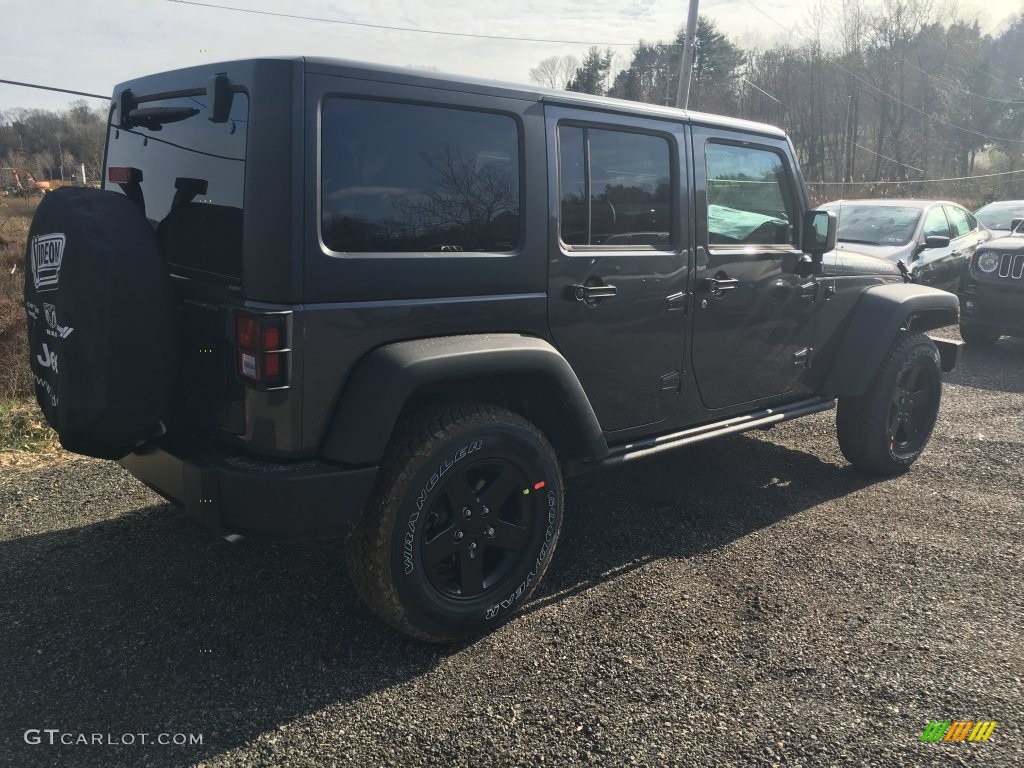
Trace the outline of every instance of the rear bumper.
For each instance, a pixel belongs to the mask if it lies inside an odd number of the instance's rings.
[[[146,446],[120,460],[120,464],[151,489],[179,505],[215,535],[241,534],[274,538],[314,538],[346,535],[357,523],[371,492],[377,473],[377,467],[356,468],[315,460],[296,462],[274,462],[219,450],[206,443],[163,440]]]

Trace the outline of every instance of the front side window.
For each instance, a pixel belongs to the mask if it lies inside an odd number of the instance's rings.
[[[925,219],[923,230],[923,237],[938,236],[951,237],[949,225],[945,213],[941,207],[935,207],[930,210]]]
[[[961,237],[970,233],[972,229],[968,214],[962,208],[951,206],[946,206],[946,213],[951,225],[954,238]]]
[[[322,108],[321,233],[324,244],[334,252],[508,252],[516,249],[520,241],[520,161],[518,126],[511,116],[453,108],[332,97]]]
[[[796,209],[791,192],[791,186],[781,157],[773,151],[731,145],[708,143],[705,150],[707,181],[707,213],[708,241],[710,245],[770,244],[793,245],[796,228]]]
[[[567,246],[594,246],[666,250],[672,247],[672,168],[669,142],[664,137],[648,134],[564,125],[558,130],[560,223],[560,238]]]

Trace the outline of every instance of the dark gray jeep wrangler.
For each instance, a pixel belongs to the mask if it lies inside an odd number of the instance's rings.
[[[926,446],[940,404],[941,372],[955,366],[960,346],[923,335],[959,319],[956,296],[907,282],[895,266],[869,257],[834,259],[834,215],[811,211],[791,144],[776,127],[666,108],[321,59],[261,59],[204,66],[141,78],[116,87],[110,112],[105,190],[61,189],[42,201],[27,252],[26,301],[39,403],[69,450],[111,458],[220,535],[344,536],[353,580],[369,607],[394,627],[420,638],[442,642],[486,631],[507,618],[535,588],[552,558],[562,519],[565,477],[834,408],[844,456],[866,471],[890,475],[907,469]]]

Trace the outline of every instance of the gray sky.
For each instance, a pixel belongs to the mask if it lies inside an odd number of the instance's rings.
[[[106,94],[116,83],[140,75],[206,62],[269,55],[323,55],[396,65],[429,66],[448,72],[526,83],[529,69],[546,56],[562,54],[584,55],[588,46],[463,38],[358,27],[240,13],[163,0],[0,0],[4,42],[0,46],[0,78]],[[687,0],[511,0],[487,4],[465,0],[377,0],[355,3],[326,0],[196,0],[221,5],[366,23],[480,34],[631,44],[638,40],[668,40],[685,21]],[[801,34],[787,35],[742,0],[701,0],[701,13],[712,18],[736,43],[772,42],[783,38],[798,44]],[[998,30],[1014,14],[1024,12],[1024,0],[956,0],[960,18],[977,19],[986,33]],[[786,27],[798,30],[818,8],[834,8],[838,0],[752,0]],[[0,111],[16,107],[60,109],[77,97],[0,85]],[[630,45],[616,46],[620,66],[629,61]]]

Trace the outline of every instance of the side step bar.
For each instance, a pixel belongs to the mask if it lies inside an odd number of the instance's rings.
[[[769,427],[789,420],[834,408],[836,404],[836,399],[811,398],[781,406],[767,409],[670,434],[612,447],[610,455],[598,462],[596,466],[605,467],[616,466],[655,454],[717,438],[759,428]]]

